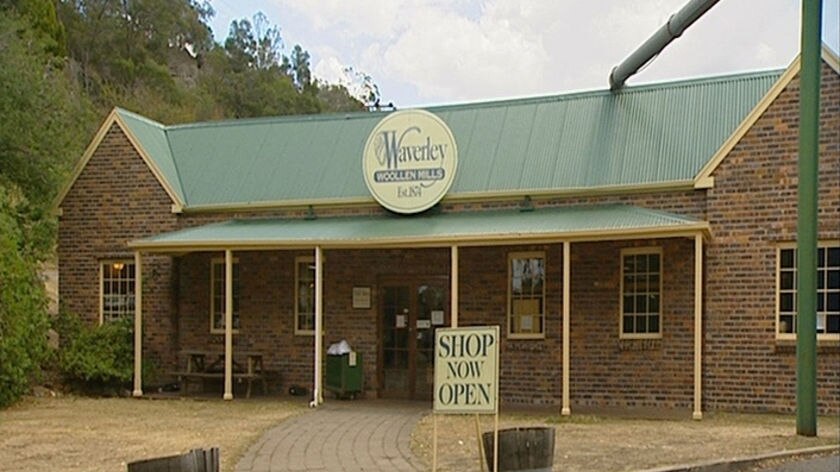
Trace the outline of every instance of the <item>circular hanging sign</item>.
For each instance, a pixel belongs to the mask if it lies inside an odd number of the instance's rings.
[[[373,197],[384,207],[397,213],[410,214],[422,212],[430,208],[442,199],[451,186],[457,169],[457,148],[453,134],[446,124],[437,116],[424,110],[407,110],[391,113],[379,122],[368,137],[363,154],[363,171],[366,184]]]

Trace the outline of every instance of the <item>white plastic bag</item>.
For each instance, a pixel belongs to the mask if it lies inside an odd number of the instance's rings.
[[[327,355],[341,355],[350,353],[352,350],[348,342],[344,339],[339,342],[330,345],[327,351]]]

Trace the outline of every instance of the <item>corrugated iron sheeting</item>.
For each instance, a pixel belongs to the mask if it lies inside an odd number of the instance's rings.
[[[518,191],[546,191],[620,185],[636,185],[691,180],[781,75],[781,70],[632,87],[615,94],[605,90],[547,97],[438,107],[428,109],[442,118],[454,132],[459,151],[459,169],[449,195]],[[188,207],[290,201],[354,198],[370,198],[362,175],[361,154],[368,135],[385,113],[255,119],[166,127],[167,146],[162,146],[158,133],[140,129],[149,126],[141,122],[129,124],[167,178],[179,181]]]
[[[514,210],[425,214],[409,217],[392,215],[320,218],[311,220],[303,219],[262,219],[232,220],[158,235],[130,243],[133,247],[187,248],[210,244],[229,246],[256,244],[265,246],[324,245],[356,245],[398,244],[402,242],[432,241],[444,245],[453,240],[509,239],[514,240],[530,237],[561,237],[565,234],[585,239],[586,234],[600,236],[607,232],[658,230],[701,230],[704,222],[665,212],[648,210],[628,205],[602,205],[558,208],[545,208],[528,212]]]

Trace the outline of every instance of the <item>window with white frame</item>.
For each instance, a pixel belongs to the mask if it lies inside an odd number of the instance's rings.
[[[620,329],[621,337],[628,338],[645,338],[660,337],[662,332],[662,248],[632,248],[622,250],[621,255],[622,260],[621,271],[621,318]]]
[[[512,338],[543,338],[545,334],[545,252],[523,252],[521,253],[509,253],[508,258],[508,335]]]
[[[223,333],[225,330],[225,308],[226,304],[225,289],[225,268],[226,266],[224,258],[212,259],[211,266],[211,333]],[[239,268],[239,264],[237,260],[233,260],[233,295],[232,302],[233,306],[232,321],[232,330],[238,330],[240,326],[240,313],[239,306],[240,292],[239,287],[240,283]]]
[[[825,338],[840,338],[840,242],[822,242],[818,245],[817,256],[817,314],[816,325],[818,337]],[[784,245],[778,249],[777,278],[777,332],[780,337],[795,337],[797,330],[797,253],[795,245]]]
[[[313,335],[315,331],[315,276],[314,257],[303,256],[295,258],[295,333]]]
[[[101,262],[100,269],[100,310],[101,314],[100,321],[104,323],[134,316],[135,310],[135,266],[133,260],[110,260]]]

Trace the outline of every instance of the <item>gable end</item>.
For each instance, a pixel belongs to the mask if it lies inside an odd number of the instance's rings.
[[[801,61],[798,55],[786,70],[725,142],[721,146],[707,164],[703,167],[694,180],[694,189],[706,189],[714,186],[714,179],[712,175],[722,162],[765,112],[775,101],[782,92],[799,73],[801,66]],[[836,73],[840,75],[840,59],[823,43],[821,56],[823,61]]]
[[[139,142],[130,129],[120,117],[117,108],[114,108],[105,120],[86,149],[68,181],[56,198],[53,207],[57,214],[61,215],[61,206],[64,200],[113,125],[116,124],[160,184],[171,200],[173,213],[182,213],[185,203],[178,196],[164,176],[164,175]]]

